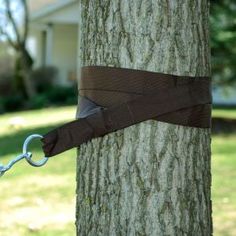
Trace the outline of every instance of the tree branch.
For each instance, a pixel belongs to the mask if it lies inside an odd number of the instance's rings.
[[[12,12],[10,6],[10,0],[5,0],[4,3],[5,1],[6,9],[6,14],[9,20],[12,25],[16,35],[16,37],[18,44],[21,44],[22,43],[21,40],[20,34],[18,30],[16,22],[12,14]]]
[[[17,45],[14,43],[14,39],[13,41],[12,39],[8,33],[1,28],[0,29],[0,34],[6,37],[8,42],[13,48],[17,49]]]
[[[24,29],[23,38],[22,40],[25,45],[25,43],[28,35],[29,15],[29,11],[28,6],[26,0],[21,0],[24,11]]]

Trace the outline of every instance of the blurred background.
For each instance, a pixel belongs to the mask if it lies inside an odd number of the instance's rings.
[[[20,154],[22,143],[27,136],[33,133],[45,133],[49,130],[72,119],[75,115],[77,100],[77,85],[79,58],[78,54],[79,48],[79,0],[0,0],[0,162],[5,164],[15,156]],[[210,20],[211,30],[211,38],[213,91],[212,164],[212,191],[214,232],[214,236],[236,236],[236,74],[236,0],[213,0],[211,4]],[[0,236],[20,235],[75,235],[75,180],[76,152],[72,150],[49,161],[47,166],[39,169],[30,167],[24,162],[17,164],[13,170],[0,179]],[[39,143],[35,142],[31,147],[36,159],[42,156]]]

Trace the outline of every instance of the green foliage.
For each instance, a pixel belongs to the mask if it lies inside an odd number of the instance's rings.
[[[4,104],[4,99],[0,97],[0,114],[4,113],[5,109]]]
[[[24,100],[22,96],[23,95],[18,94],[14,94],[14,95],[3,97],[1,98],[0,96],[0,113],[4,113],[6,111],[17,111],[23,108],[24,108]]]
[[[56,82],[58,77],[58,72],[59,72],[57,68],[53,66],[42,66],[44,67],[40,67],[32,71],[31,76],[31,78],[34,82],[37,93],[43,93],[49,91],[53,86]]]
[[[56,86],[52,86],[54,87],[49,87],[49,89],[44,91],[45,92],[41,93],[34,97],[29,100],[28,107],[31,109],[36,109],[45,107],[53,105],[76,105],[77,103],[77,94],[76,87],[70,87]]]
[[[225,85],[231,85],[236,82],[236,1],[232,0],[211,0],[211,12],[210,16],[211,30],[211,40],[212,62],[212,69],[213,79],[216,84]]]
[[[44,94],[40,94],[30,99],[28,106],[31,108],[29,109],[39,109],[45,107],[46,107],[50,104],[46,95]]]
[[[65,104],[63,105],[76,104],[77,102],[77,94],[76,87],[67,87],[59,86],[55,86],[53,87],[45,93],[50,103],[54,104],[58,104],[60,105]]]
[[[18,93],[7,96],[0,96],[0,114],[7,112],[17,111],[31,109],[36,109],[57,105],[55,106],[62,105],[76,105],[77,103],[77,89],[75,86],[71,87],[55,86],[49,86],[48,89],[41,93],[39,93],[35,96],[30,99],[26,99],[23,95],[19,94]]]

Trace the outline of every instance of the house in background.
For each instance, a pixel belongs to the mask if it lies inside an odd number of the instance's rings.
[[[28,44],[32,55],[35,61],[35,68],[46,66],[55,66],[58,70],[57,84],[67,86],[75,83],[79,75],[80,56],[79,55],[79,33],[80,15],[79,0],[29,0],[29,6],[31,11],[30,24],[30,36]],[[236,105],[236,94],[234,87],[230,91],[217,87],[213,89],[213,103],[217,105]]]
[[[47,5],[52,4],[58,1],[59,0],[27,0],[28,5],[30,12],[36,11],[41,8]]]
[[[30,9],[31,9],[30,20],[30,34],[28,44],[31,54],[35,61],[34,67],[36,68],[48,66],[55,66],[58,70],[57,84],[67,86],[76,82],[78,73],[79,57],[78,58],[79,42],[79,21],[80,13],[78,0],[47,0],[41,1],[41,5],[37,6],[35,11],[34,5],[38,1],[31,2]]]

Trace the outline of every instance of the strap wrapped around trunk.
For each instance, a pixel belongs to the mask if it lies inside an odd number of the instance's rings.
[[[209,128],[211,121],[211,94],[210,79],[206,77],[193,77],[179,76],[150,72],[137,70],[96,66],[82,67],[81,81],[79,93],[81,97],[79,119],[64,125],[46,134],[42,140],[43,144],[43,148],[46,156],[50,157],[88,141],[92,139],[146,120],[151,119],[181,125],[202,128]]]

